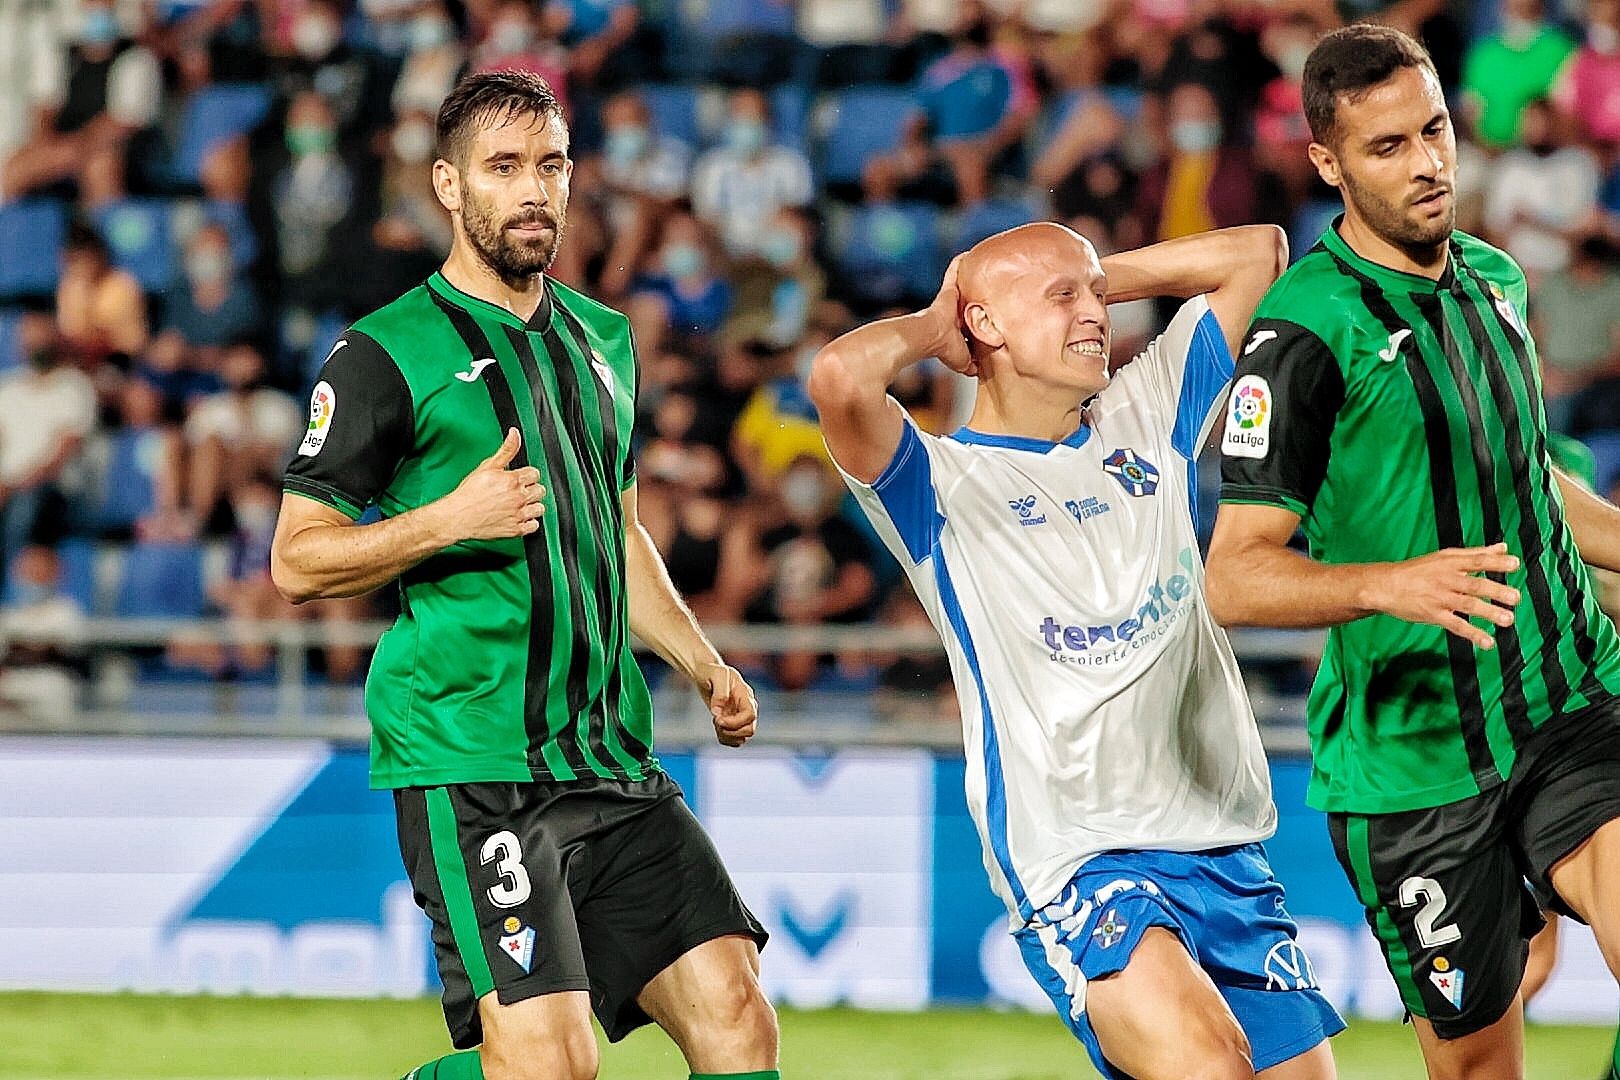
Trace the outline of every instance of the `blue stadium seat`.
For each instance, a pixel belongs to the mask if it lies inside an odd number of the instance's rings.
[[[174,240],[171,202],[163,199],[139,197],[120,200],[100,207],[92,213],[93,223],[110,250],[115,264],[132,273],[146,292],[163,292],[174,284],[179,268],[179,253]]]
[[[891,203],[857,207],[851,221],[849,241],[842,254],[842,268],[857,294],[872,303],[888,304],[904,300],[922,301],[936,293],[944,269],[939,240],[940,211],[925,203]]]
[[[1582,441],[1593,453],[1595,460],[1598,492],[1607,496],[1620,480],[1620,432],[1600,432],[1583,436]]]
[[[894,149],[899,143],[907,122],[917,108],[916,96],[909,89],[881,86],[854,87],[827,97],[823,104],[821,170],[825,182],[839,184],[859,183],[864,167],[870,158]]]
[[[739,34],[760,33],[790,35],[794,33],[794,4],[787,0],[705,0],[701,4],[683,3],[676,6],[681,26],[687,33],[713,40]]]
[[[987,237],[1035,220],[1036,212],[1023,202],[989,199],[966,209],[957,226],[953,240],[954,250],[958,252],[966,250]]]
[[[30,199],[0,206],[0,298],[54,295],[60,269],[59,260],[68,222],[68,213],[65,204],[53,199]]]
[[[201,165],[206,154],[218,143],[250,131],[264,119],[272,103],[272,94],[267,86],[256,84],[219,84],[199,89],[187,103],[183,113],[173,169],[175,179],[190,183],[199,183]]]
[[[804,152],[808,151],[807,140],[811,98],[809,92],[802,87],[789,84],[776,88],[770,95],[773,134],[774,140],[777,144]]]
[[[695,150],[706,142],[700,112],[700,91],[698,87],[676,84],[648,84],[638,88],[638,92],[647,105],[656,134],[684,142]]]
[[[119,428],[108,437],[109,451],[99,486],[94,513],[96,526],[108,530],[132,530],[138,521],[155,509],[156,476],[163,445],[162,432]]]
[[[19,329],[22,315],[18,310],[0,309],[0,376],[22,363],[21,347],[19,339]]]
[[[114,612],[122,617],[169,617],[186,618],[202,616],[206,606],[203,582],[203,555],[201,547],[195,544],[166,544],[141,542],[134,545],[128,550]]]

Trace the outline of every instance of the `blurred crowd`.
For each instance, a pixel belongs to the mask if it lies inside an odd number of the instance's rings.
[[[27,641],[28,628],[96,614],[345,620],[387,614],[388,597],[291,609],[270,586],[266,564],[282,466],[304,428],[307,387],[342,326],[426,278],[449,248],[449,225],[430,188],[434,112],[462,72],[518,66],[548,78],[569,110],[576,168],[558,277],[630,314],[642,368],[639,462],[642,512],[680,588],[707,622],[919,624],[923,616],[845,498],[823,449],[802,380],[816,348],[860,319],[927,300],[951,254],[996,231],[1037,217],[1066,220],[1106,252],[1216,227],[1266,221],[1286,227],[1296,256],[1308,249],[1339,207],[1309,165],[1299,77],[1315,38],[1348,19],[1375,19],[1417,34],[1433,52],[1459,128],[1459,226],[1505,247],[1527,270],[1552,424],[1583,443],[1590,480],[1608,492],[1620,470],[1620,0],[1481,0],[985,0],[0,0],[0,545],[11,652],[0,682],[53,666],[72,679],[76,657]],[[757,658],[767,685],[935,690],[949,681],[941,662],[912,658],[809,654]],[[972,387],[926,364],[907,373],[895,394],[927,429],[951,430],[970,408]],[[166,671],[249,678],[269,668],[269,651],[182,640],[153,662]],[[1115,311],[1115,359],[1128,359],[1166,313],[1145,303]],[[317,657],[317,670],[339,683],[359,677],[364,654],[337,648]]]

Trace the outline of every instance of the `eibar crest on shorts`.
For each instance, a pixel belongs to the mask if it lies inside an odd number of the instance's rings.
[[[1452,1006],[1460,1011],[1462,1007],[1464,978],[1466,973],[1460,968],[1454,967],[1444,955],[1435,959],[1429,978],[1432,983]]]
[[[530,970],[534,954],[535,932],[531,927],[524,926],[516,917],[507,917],[503,924],[503,929],[507,932],[499,940],[500,948],[527,974]]]

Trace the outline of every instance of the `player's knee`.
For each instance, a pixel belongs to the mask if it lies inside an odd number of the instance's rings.
[[[599,1051],[592,1031],[588,1028],[570,1029],[541,1036],[537,1033],[520,1039],[485,1044],[481,1058],[485,1080],[596,1080],[599,1068]]]
[[[740,973],[708,1000],[710,1027],[714,1034],[732,1045],[774,1052],[778,1038],[777,1018],[773,1007],[751,973]]]
[[[1190,1071],[1186,1073],[1187,1080],[1252,1080],[1255,1075],[1250,1045],[1241,1027],[1234,1020],[1212,1025],[1200,1034],[1198,1051],[1189,1057]]]

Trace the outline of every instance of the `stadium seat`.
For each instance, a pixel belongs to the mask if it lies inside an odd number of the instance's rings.
[[[857,296],[873,304],[884,305],[906,300],[923,302],[937,291],[944,268],[939,241],[939,210],[929,204],[901,202],[857,207],[850,223],[849,239],[842,254],[842,266]]]
[[[99,529],[128,535],[140,519],[155,508],[155,473],[162,444],[162,434],[153,430],[140,431],[125,427],[114,430],[107,438],[108,451],[95,500],[94,523]]]
[[[639,88],[638,92],[648,107],[654,131],[661,136],[677,139],[695,150],[706,143],[705,131],[711,128],[703,123],[702,91],[699,87],[677,84],[649,84]]]
[[[54,199],[30,199],[0,206],[0,298],[12,299],[29,296],[49,296],[54,294],[60,269],[59,260],[68,220],[67,207]]]
[[[21,364],[23,359],[19,339],[19,328],[22,314],[16,310],[0,309],[0,376]]]
[[[788,36],[794,33],[794,5],[784,0],[705,0],[701,3],[684,3],[677,5],[680,28],[689,34],[715,41],[736,35],[765,33]]]
[[[133,274],[145,291],[162,293],[174,284],[179,268],[179,254],[173,237],[172,218],[173,206],[168,200],[144,197],[123,199],[103,206],[92,212],[92,221],[110,250],[115,264]]]
[[[218,84],[199,89],[191,98],[183,112],[173,168],[174,179],[192,184],[199,183],[201,165],[206,154],[218,143],[250,131],[264,119],[272,104],[272,94],[267,86],[256,84]]]
[[[820,166],[823,179],[830,184],[859,184],[868,159],[892,150],[899,144],[907,122],[918,105],[911,90],[884,86],[855,87],[826,97],[817,108],[817,122],[822,146]]]
[[[770,93],[773,136],[776,144],[804,152],[808,152],[807,137],[811,101],[810,94],[804,88],[793,85],[782,85]]]
[[[1606,495],[1611,492],[1620,480],[1620,432],[1601,432],[1583,436],[1582,441],[1593,453],[1595,460],[1597,483],[1597,491]]]
[[[127,553],[115,608],[115,614],[125,617],[149,617],[195,618],[204,614],[206,605],[203,583],[203,549],[197,544],[170,544],[141,542],[132,546]]]
[[[1022,202],[990,199],[979,203],[967,209],[962,215],[954,232],[952,249],[957,252],[964,251],[987,237],[1035,220],[1037,215],[1033,208]]]

